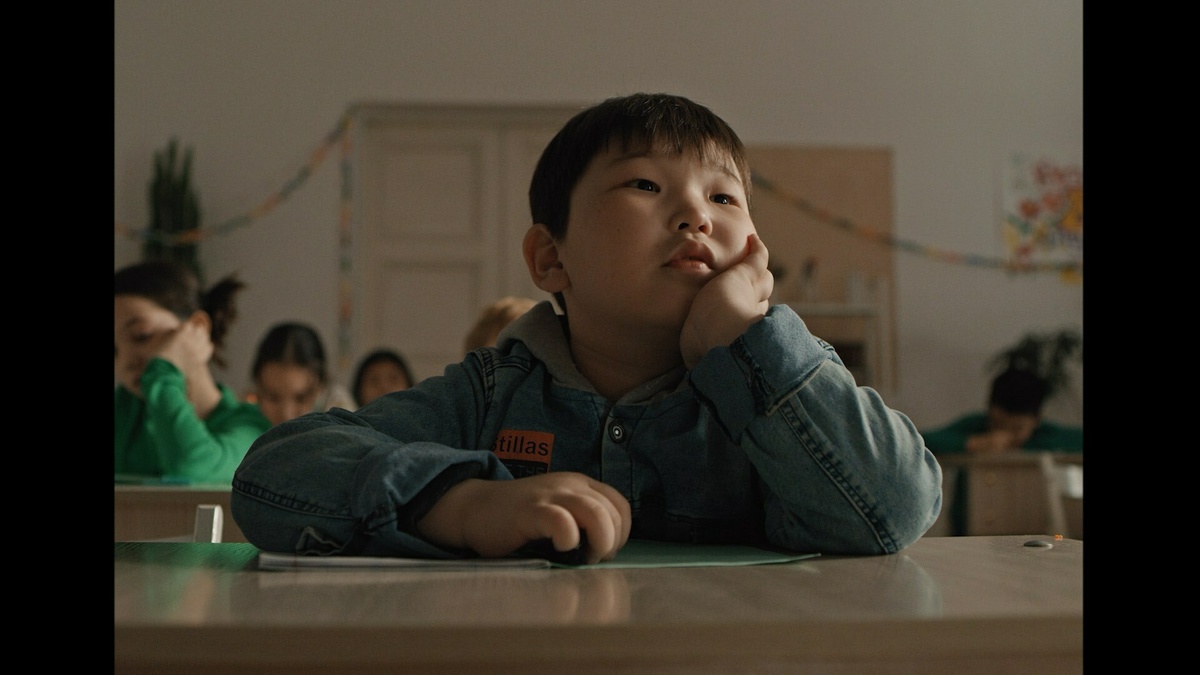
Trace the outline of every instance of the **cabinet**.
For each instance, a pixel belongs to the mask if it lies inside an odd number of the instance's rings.
[[[805,321],[813,333],[834,345],[861,385],[871,386],[887,398],[897,389],[893,302],[894,274],[892,248],[886,244],[893,230],[892,152],[887,148],[814,147],[748,144],[747,151],[756,180],[753,195],[754,221],[769,250],[770,265],[777,274],[773,301],[788,303]]]
[[[245,536],[231,516],[231,487],[226,485],[132,485],[116,484],[114,488],[114,541],[136,541],[176,536],[192,531],[198,505],[213,504],[221,506],[225,514],[222,538],[223,542],[247,542]]]
[[[860,385],[870,386],[886,396],[891,392],[893,385],[891,374],[893,370],[891,320],[886,301],[882,299],[869,303],[818,303],[786,302],[803,319],[813,334],[830,342]]]
[[[952,511],[964,511],[966,536],[1062,534],[1068,538],[1083,539],[1083,518],[1082,485],[1083,453],[1041,452],[1018,452],[989,455],[954,454],[937,456],[943,471],[943,509],[938,521],[928,534],[942,535],[951,533],[949,522]],[[955,505],[954,499],[966,498],[965,504]],[[956,489],[956,482],[964,482],[964,490]]]

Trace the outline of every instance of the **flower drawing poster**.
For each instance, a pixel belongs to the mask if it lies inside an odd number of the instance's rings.
[[[1083,257],[1083,174],[1081,162],[1062,161],[1049,157],[1016,152],[1009,160],[1004,176],[1002,238],[1009,262],[1017,266],[1058,265],[1065,271],[1081,277]]]

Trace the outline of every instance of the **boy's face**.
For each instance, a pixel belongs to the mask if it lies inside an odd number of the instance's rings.
[[[700,287],[745,256],[749,235],[755,232],[743,185],[732,162],[723,153],[711,152],[707,163],[690,151],[676,157],[661,153],[626,155],[612,146],[592,159],[571,195],[569,220],[565,237],[557,244],[558,258],[570,283],[563,291],[573,327],[582,313],[594,324],[619,329],[663,328],[678,333]]]

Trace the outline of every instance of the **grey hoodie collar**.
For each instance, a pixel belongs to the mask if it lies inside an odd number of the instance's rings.
[[[508,351],[510,341],[522,342],[536,358],[545,364],[553,379],[561,385],[598,394],[593,386],[580,372],[574,363],[562,324],[563,319],[556,312],[552,301],[546,300],[539,303],[504,328],[497,337],[496,345],[503,353]],[[686,386],[685,367],[681,366],[636,387],[621,398],[617,403],[626,404],[645,404],[664,397]]]

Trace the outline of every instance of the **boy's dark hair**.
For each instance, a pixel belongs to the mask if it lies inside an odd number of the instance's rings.
[[[146,298],[184,321],[197,310],[204,310],[211,319],[210,337],[214,346],[213,362],[222,367],[226,365],[223,355],[224,336],[237,317],[235,295],[246,286],[231,273],[206,291],[201,288],[200,281],[193,270],[183,264],[167,259],[156,259],[128,266],[114,273],[115,296],[128,295]]]
[[[367,354],[359,363],[355,372],[353,380],[352,394],[356,402],[362,401],[361,389],[365,372],[369,366],[381,362],[391,362],[399,366],[406,378],[410,387],[417,383],[405,358],[397,351],[385,348],[381,348]]]
[[[590,161],[612,143],[624,153],[661,149],[677,155],[689,150],[705,160],[715,151],[729,154],[741,179],[748,201],[751,193],[751,175],[742,141],[728,124],[706,107],[676,95],[638,93],[627,96],[610,98],[577,114],[567,121],[542,152],[533,174],[529,190],[532,222],[545,225],[553,237],[560,238],[566,234],[571,193]]]
[[[327,381],[326,355],[323,344],[316,330],[306,324],[291,322],[282,322],[272,326],[259,343],[252,369],[252,377],[257,380],[263,367],[269,363],[280,363],[304,367],[316,374],[320,383],[324,385]]]
[[[1045,379],[1031,371],[1014,368],[1008,368],[993,379],[989,400],[989,405],[994,405],[1010,413],[1040,415],[1047,392],[1047,383]]]

